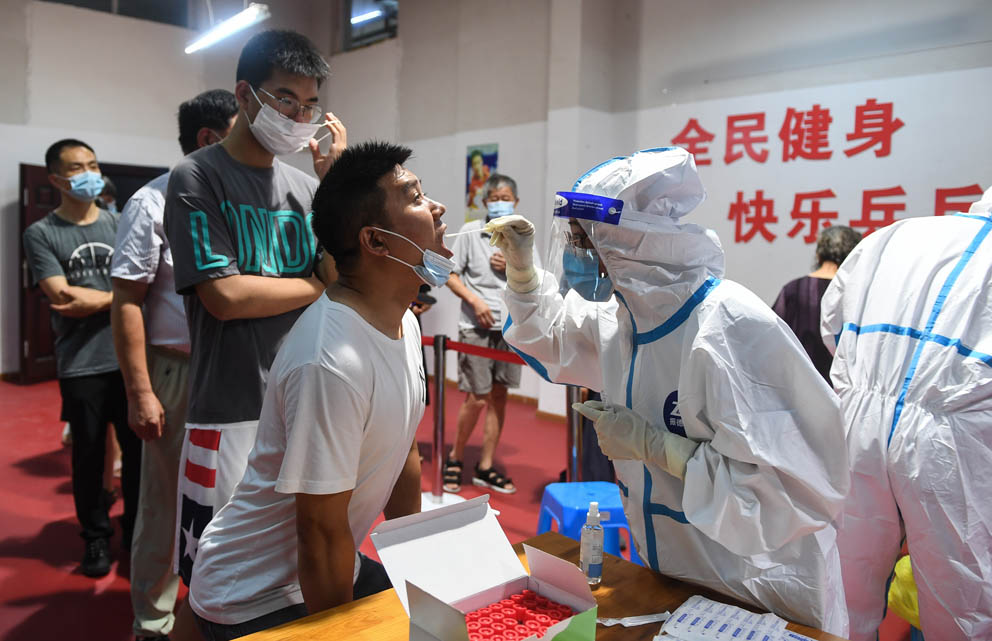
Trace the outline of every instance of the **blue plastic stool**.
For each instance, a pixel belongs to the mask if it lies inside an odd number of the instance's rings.
[[[600,512],[609,512],[609,519],[601,521],[604,531],[604,551],[617,556],[621,556],[619,541],[619,529],[627,529],[630,552],[630,561],[643,565],[634,547],[629,525],[624,513],[618,486],[613,483],[597,481],[592,482],[553,483],[546,486],[543,495],[539,515],[537,535],[551,530],[552,519],[556,522],[560,533],[576,540],[580,540],[581,528],[585,523],[590,501],[598,501]]]

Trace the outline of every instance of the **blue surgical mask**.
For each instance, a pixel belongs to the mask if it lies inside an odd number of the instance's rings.
[[[411,240],[398,233],[376,227],[373,229],[402,238],[422,252],[423,258],[423,265],[412,265],[400,259],[390,255],[385,256],[411,268],[424,282],[433,287],[440,287],[446,284],[455,266],[455,263],[431,250],[425,250]]]
[[[75,198],[82,201],[93,201],[101,194],[105,186],[105,183],[100,173],[91,171],[87,171],[68,177],[61,177],[69,182],[70,187],[67,191]]]
[[[585,299],[594,302],[603,302],[609,300],[613,290],[613,285],[609,276],[603,276],[600,271],[598,254],[593,250],[566,250],[563,256],[564,281],[563,286],[574,290]]]
[[[513,214],[515,207],[513,202],[505,201],[491,201],[487,203],[488,214],[486,219],[491,220],[500,217]]]

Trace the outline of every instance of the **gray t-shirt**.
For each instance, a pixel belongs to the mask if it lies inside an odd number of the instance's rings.
[[[506,286],[506,273],[497,272],[490,266],[490,259],[498,249],[490,244],[491,235],[482,230],[485,220],[473,220],[464,224],[460,231],[465,232],[472,230],[478,233],[468,233],[458,236],[452,248],[456,265],[455,272],[466,286],[483,300],[491,309],[494,320],[494,326],[480,329],[501,329],[503,324],[502,313],[502,296]],[[477,328],[473,308],[466,301],[462,301],[459,329]]]
[[[457,237],[452,247],[456,264],[454,271],[468,288],[481,298],[489,306],[495,322],[491,328],[477,327],[474,310],[467,302],[462,300],[459,329],[469,329],[473,328],[501,330],[504,322],[504,310],[503,293],[506,288],[506,277],[504,272],[497,272],[490,266],[490,259],[498,249],[490,244],[491,235],[482,230],[487,220],[480,219],[467,222],[461,227],[460,232],[477,231],[477,233],[466,233]],[[535,248],[534,255],[534,265],[539,268],[541,264]]]
[[[118,220],[114,214],[101,210],[98,219],[91,224],[81,225],[67,221],[52,213],[28,227],[23,236],[24,247],[33,285],[44,279],[64,275],[69,285],[105,291],[111,291],[110,265],[113,253]],[[54,334],[57,375],[60,379],[111,372],[118,369],[111,331],[109,310],[81,318],[70,318],[51,311],[51,321]]]
[[[285,336],[303,309],[270,317],[221,321],[209,313],[195,293],[195,285],[208,279],[244,274],[271,277],[308,277],[312,274],[316,242],[310,226],[312,200],[318,180],[276,159],[272,168],[255,168],[237,163],[220,144],[200,149],[182,160],[172,171],[166,196],[165,229],[172,252],[177,293],[184,294],[191,344],[189,401],[187,423],[220,426],[259,420],[268,370]]]

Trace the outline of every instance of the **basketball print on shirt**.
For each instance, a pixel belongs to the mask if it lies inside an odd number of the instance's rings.
[[[114,247],[103,242],[87,242],[76,247],[63,267],[67,281],[71,286],[77,283],[85,277],[97,275],[109,276],[111,261],[114,251]]]

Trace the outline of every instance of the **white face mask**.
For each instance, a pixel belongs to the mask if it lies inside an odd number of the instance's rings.
[[[261,102],[252,87],[250,87],[253,95],[261,107],[253,122],[249,122],[250,129],[257,141],[268,151],[274,155],[281,155],[294,153],[303,149],[323,125],[322,123],[303,123],[297,122],[285,116],[269,105]]]

